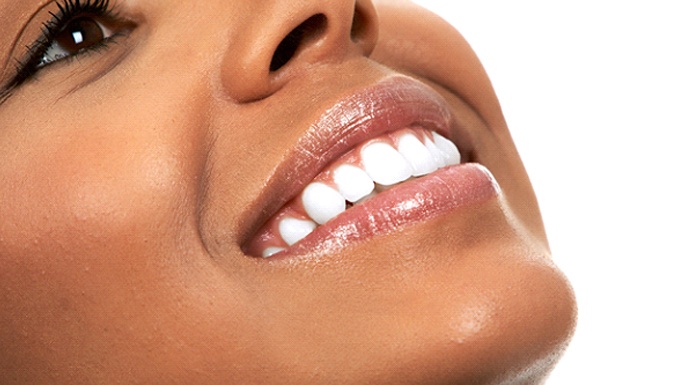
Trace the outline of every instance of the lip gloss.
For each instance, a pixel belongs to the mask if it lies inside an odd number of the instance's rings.
[[[379,194],[371,199],[353,207],[316,229],[304,239],[270,258],[274,260],[282,259],[298,255],[318,255],[330,252],[381,234],[386,234],[413,224],[426,221],[439,215],[450,213],[457,215],[460,208],[497,198],[501,190],[489,170],[479,164],[469,163],[444,168],[424,177],[403,183]]]

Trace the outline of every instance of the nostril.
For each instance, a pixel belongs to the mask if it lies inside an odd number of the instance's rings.
[[[368,20],[366,20],[366,15],[362,12],[356,6],[353,18],[350,36],[353,42],[357,42],[363,39],[367,32]]]
[[[300,48],[305,45],[308,41],[315,40],[325,31],[327,23],[326,15],[321,14],[317,14],[312,16],[299,25],[294,29],[283,39],[274,52],[270,65],[270,71],[273,72],[277,71],[289,62],[297,53]]]

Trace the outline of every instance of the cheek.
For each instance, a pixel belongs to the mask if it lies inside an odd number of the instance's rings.
[[[116,118],[102,118],[109,126],[71,119],[55,122],[53,128],[37,130],[46,126],[23,116],[19,119],[27,130],[22,134],[7,129],[0,137],[0,320],[0,346],[13,346],[16,354],[25,354],[31,344],[59,346],[65,353],[87,335],[100,335],[113,318],[132,319],[145,316],[134,314],[136,308],[154,307],[161,300],[159,287],[167,284],[164,273],[178,268],[180,251],[193,247],[194,201],[199,179],[197,170],[202,159],[191,150],[196,144],[188,135],[174,129],[169,121],[153,126],[143,118],[129,115],[128,120],[137,126],[112,123]],[[83,363],[89,357],[79,357]]]
[[[102,239],[131,232],[138,226],[158,220],[158,216],[169,209],[168,202],[174,198],[169,187],[173,184],[177,166],[172,159],[160,152],[144,148],[131,147],[131,143],[110,137],[91,138],[76,140],[60,141],[39,150],[33,149],[26,154],[17,154],[21,161],[4,167],[3,176],[8,182],[3,189],[3,199],[2,216],[12,222],[13,226],[5,232],[5,241],[9,243],[16,238],[19,243],[50,246],[74,246],[82,241],[87,241],[86,236]]]
[[[29,135],[12,137],[12,131],[0,139],[0,174],[4,182],[0,186],[0,281],[15,280],[20,289],[33,277],[42,276],[41,286],[48,287],[53,280],[56,285],[74,285],[73,279],[81,270],[104,271],[101,278],[108,279],[107,269],[114,270],[122,258],[161,258],[164,250],[170,250],[184,240],[182,234],[194,216],[188,211],[195,178],[192,168],[195,163],[188,149],[187,138],[173,137],[173,129],[164,137],[157,128],[146,128],[144,119],[129,119],[141,125],[136,127],[120,125],[104,126],[82,121],[55,122],[54,129],[34,130],[40,124],[24,120],[24,125],[33,130]]]

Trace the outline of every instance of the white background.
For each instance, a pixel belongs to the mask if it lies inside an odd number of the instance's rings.
[[[576,334],[566,354],[546,384],[685,384],[685,315],[684,245],[685,191],[684,183],[685,81],[685,3],[676,0],[626,1],[595,0],[557,1],[419,0],[415,1],[443,16],[462,32],[479,55],[494,84],[516,142],[537,192],[556,262],[568,276],[575,289],[580,309]]]

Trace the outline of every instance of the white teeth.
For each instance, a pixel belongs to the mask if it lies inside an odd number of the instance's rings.
[[[311,233],[317,226],[315,222],[307,220],[303,220],[287,217],[281,220],[279,224],[279,231],[282,238],[289,246],[291,246]]]
[[[408,179],[412,174],[412,167],[402,155],[389,144],[382,142],[374,142],[364,147],[361,152],[361,155],[366,173],[377,183],[383,185],[393,185]]]
[[[444,137],[437,133],[433,131],[433,137],[436,145],[446,156],[446,161],[447,165],[455,165],[460,163],[461,159],[460,153],[456,145]]]
[[[284,243],[290,247],[307,236],[320,225],[324,224],[347,209],[347,202],[359,204],[392,187],[411,178],[429,174],[444,166],[460,164],[461,158],[460,152],[454,143],[435,132],[420,134],[408,132],[401,135],[397,140],[397,149],[387,142],[381,141],[374,141],[361,148],[361,164],[341,164],[332,171],[333,181],[319,182],[312,182],[304,189],[301,195],[302,206],[310,219],[299,219],[288,216],[283,217],[278,224],[278,231]],[[267,247],[262,251],[263,258],[268,258],[285,250],[284,244]],[[325,183],[330,183],[333,187]]]
[[[264,258],[268,258],[280,252],[285,250],[285,248],[279,247],[267,247],[262,253],[262,257]]]
[[[347,164],[343,164],[334,170],[334,180],[338,188],[341,195],[348,201],[355,203],[372,192],[375,186],[373,181],[363,169]]]
[[[447,154],[444,153],[438,148],[434,142],[427,138],[425,138],[424,143],[426,147],[431,154],[439,169],[447,165]]]
[[[302,201],[305,211],[313,220],[319,224],[324,224],[334,217],[346,210],[346,205],[345,198],[339,192],[325,184],[319,182],[315,182],[308,185],[303,192]]]
[[[421,142],[417,137],[408,133],[401,136],[398,141],[398,151],[411,165],[413,169],[412,176],[419,176],[426,175],[438,169],[437,165],[428,149]]]

